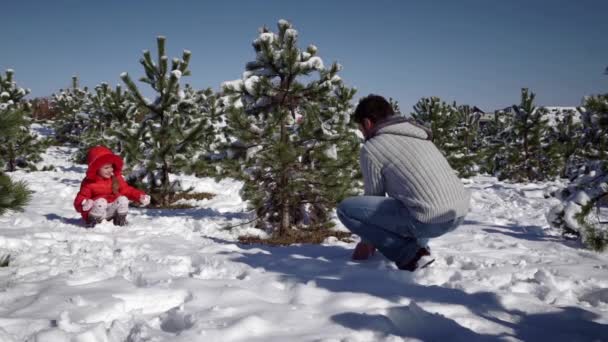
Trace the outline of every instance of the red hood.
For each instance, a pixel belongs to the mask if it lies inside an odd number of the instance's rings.
[[[114,174],[117,176],[121,175],[123,164],[123,160],[118,156],[112,153],[112,151],[106,147],[102,146],[95,146],[90,149],[87,156],[88,168],[85,176],[91,180],[95,180],[97,176],[97,172],[99,168],[106,164],[112,164],[114,168]]]

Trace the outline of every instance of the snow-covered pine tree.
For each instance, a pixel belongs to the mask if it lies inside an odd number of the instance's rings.
[[[583,136],[580,142],[582,146],[582,156],[587,158],[586,165],[579,170],[579,174],[568,187],[561,192],[560,196],[562,203],[552,208],[547,217],[550,224],[555,227],[561,228],[565,234],[569,233],[581,238],[586,245],[597,251],[603,251],[608,244],[608,230],[607,217],[600,217],[599,210],[600,200],[608,196],[608,94],[587,97],[584,104],[586,111],[583,115]]]
[[[481,158],[480,150],[479,127],[480,113],[475,112],[471,106],[467,105],[458,105],[454,113],[457,118],[455,130],[456,130],[452,144],[454,145],[449,156],[449,161],[452,167],[458,171],[460,177],[470,177],[478,173],[480,169],[479,165]]]
[[[456,103],[448,104],[437,97],[421,98],[414,106],[414,111],[411,115],[418,122],[431,129],[433,137],[433,142],[444,155],[450,164],[458,173],[462,177],[468,177],[473,175],[478,170],[475,148],[479,115],[474,113],[470,106],[457,106]]]
[[[0,216],[10,210],[15,211],[22,210],[31,197],[31,193],[23,182],[13,182],[8,175],[4,174],[4,170],[13,171],[17,166],[18,157],[31,148],[27,145],[33,142],[35,145],[35,140],[29,132],[29,118],[25,117],[29,109],[29,104],[23,99],[30,91],[19,87],[13,79],[14,72],[10,69],[6,71],[5,77],[0,76],[0,162],[4,165],[0,171]],[[26,152],[25,157],[30,156]],[[23,148],[23,152],[18,149]]]
[[[245,183],[243,193],[257,214],[257,226],[271,231],[274,237],[285,237],[294,232],[294,228],[323,229],[331,226],[331,211],[341,199],[356,193],[360,186],[357,175],[358,151],[361,142],[349,122],[350,102],[356,90],[345,86],[338,74],[342,67],[335,63],[326,68],[313,44],[302,50],[298,47],[298,33],[287,20],[279,20],[277,34],[264,27],[253,44],[257,59],[248,63],[242,79],[223,83],[223,90],[230,103],[227,119],[226,135],[237,139],[240,146],[246,149],[246,158],[240,162],[244,173],[240,174]]]
[[[457,116],[454,114],[455,110],[454,106],[448,104],[437,97],[433,96],[434,97],[422,98],[413,106],[414,112],[410,114],[415,120],[429,128],[432,132],[434,144],[447,156],[453,140],[451,136],[454,132],[457,120]]]
[[[134,167],[142,172],[136,172],[139,181],[146,179],[145,185],[151,194],[154,202],[161,205],[168,205],[175,193],[181,190],[179,183],[170,181],[169,173],[186,170],[196,157],[207,148],[208,143],[215,137],[213,125],[214,118],[211,113],[201,112],[206,108],[200,104],[208,101],[208,91],[195,91],[189,87],[182,89],[179,84],[182,77],[190,75],[189,64],[191,52],[185,49],[181,59],[173,58],[170,67],[165,48],[165,37],[159,36],[157,40],[158,60],[155,64],[149,51],[145,50],[140,62],[144,68],[145,75],[140,81],[149,84],[156,93],[156,99],[152,102],[144,98],[138,88],[126,72],[120,75],[135,99],[136,105],[146,110],[147,114],[134,128],[123,131],[123,137],[126,161],[138,162]]]
[[[10,177],[0,171],[0,216],[9,211],[21,211],[29,201],[31,197],[32,191],[29,190],[24,182],[13,182]]]
[[[496,176],[500,179],[504,178],[500,173],[505,167],[507,160],[508,153],[508,148],[512,143],[514,139],[512,133],[512,123],[513,119],[512,115],[501,110],[496,112],[492,115],[492,119],[480,126],[479,134],[479,138],[481,142],[481,171]]]
[[[41,161],[40,154],[46,145],[37,139],[30,131],[31,117],[30,119],[31,107],[30,102],[25,100],[25,96],[30,92],[29,89],[19,88],[14,80],[14,72],[10,69],[6,71],[5,77],[0,76],[0,121],[2,121],[0,136],[0,166],[7,172],[15,171],[18,167],[33,170],[37,169],[35,163]]]
[[[87,113],[89,119],[87,124],[84,128],[80,138],[78,155],[77,159],[84,163],[89,149],[94,146],[99,145],[104,145],[110,148],[114,152],[122,155],[124,150],[127,139],[123,139],[123,132],[128,131],[133,131],[137,120],[141,121],[142,111],[140,107],[135,105],[135,101],[130,92],[125,92],[119,84],[113,89],[106,83],[102,83],[95,87],[95,91],[89,95],[89,99],[83,109],[83,112]]]
[[[584,157],[590,160],[594,160],[604,162],[608,161],[608,94],[600,95],[586,97],[584,105],[586,110],[583,114],[583,143],[586,148],[583,148],[584,153]]]
[[[536,107],[534,103],[535,95],[526,88],[522,88],[520,105],[513,105],[514,113],[511,130],[513,137],[512,144],[508,147],[507,158],[504,168],[501,172],[502,177],[515,181],[533,181],[544,180],[556,176],[559,172],[558,157],[554,154],[548,122],[546,115],[546,110],[542,107]]]
[[[401,115],[401,111],[400,109],[399,102],[391,97],[390,99],[389,97],[389,102],[392,107],[395,114],[400,115]]]
[[[556,124],[551,133],[553,136],[552,138],[555,154],[559,156],[561,169],[560,173],[560,177],[565,178],[570,178],[574,176],[579,168],[583,165],[584,161],[581,155],[581,142],[583,131],[583,127],[582,122],[575,120],[575,113],[570,110],[556,118]]]
[[[52,95],[52,102],[53,108],[57,113],[57,117],[54,124],[55,136],[59,142],[64,143],[78,144],[80,141],[80,137],[89,122],[89,116],[82,111],[88,106],[90,95],[87,87],[80,88],[77,76],[73,76],[71,87],[65,90],[60,88],[59,92]]]

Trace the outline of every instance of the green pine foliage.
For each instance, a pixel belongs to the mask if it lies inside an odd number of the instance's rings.
[[[0,216],[10,211],[22,211],[25,206],[30,200],[32,192],[29,190],[24,182],[13,182],[7,174],[0,173]]]
[[[584,157],[588,159],[605,161],[608,160],[608,94],[592,96],[585,99],[585,105],[586,111],[583,116],[584,133],[583,144]]]
[[[501,170],[504,169],[507,162],[507,156],[508,148],[514,140],[510,128],[512,124],[512,115],[508,114],[503,111],[497,111],[492,115],[490,120],[484,122],[482,126],[480,123],[479,136],[481,143],[480,157],[481,159],[481,172],[487,173],[491,175],[499,175]]]
[[[585,111],[582,118],[582,135],[580,139],[574,140],[581,146],[581,150],[572,154],[585,159],[584,165],[578,169],[578,175],[568,187],[561,192],[562,203],[553,207],[547,217],[551,225],[562,229],[564,233],[573,234],[581,239],[583,243],[593,250],[604,251],[608,245],[608,217],[600,217],[599,206],[606,206],[608,195],[608,94],[587,97],[584,101]]]
[[[466,105],[457,106],[456,103],[448,104],[437,97],[421,98],[414,106],[414,111],[411,115],[418,122],[431,129],[433,138],[433,142],[444,155],[450,164],[458,173],[462,177],[469,177],[478,173],[480,156],[479,151],[478,131],[479,125],[479,114],[474,112],[470,106]]]
[[[422,98],[413,106],[414,112],[410,115],[418,122],[426,126],[431,130],[434,144],[447,156],[449,156],[454,139],[455,129],[458,119],[453,106],[443,101],[439,98],[434,96],[427,98]]]
[[[66,90],[60,89],[60,91],[52,95],[52,105],[57,114],[56,120],[53,125],[55,132],[55,138],[60,143],[67,143],[75,145],[79,144],[81,135],[89,123],[89,117],[84,111],[88,104],[90,95],[87,87],[80,88],[78,78],[74,75],[72,78],[72,86]]]
[[[553,146],[555,155],[560,156],[559,164],[561,168],[560,177],[565,178],[571,178],[583,164],[584,160],[581,155],[581,141],[583,133],[583,127],[582,122],[575,120],[575,112],[568,111],[556,119],[556,124],[552,133]]]
[[[38,140],[30,131],[31,120],[30,116],[31,112],[31,105],[24,98],[30,91],[19,87],[13,79],[15,73],[11,70],[6,70],[5,78],[0,75],[0,165],[2,169],[8,172],[14,171],[18,168],[24,168],[30,170],[36,170],[36,163],[41,160],[40,153],[44,147],[44,143]]]
[[[448,160],[453,168],[458,171],[460,177],[470,177],[478,174],[480,170],[481,152],[481,142],[479,138],[479,127],[480,113],[475,112],[471,106],[467,105],[461,105],[456,107],[455,113],[457,120],[452,142],[452,150],[448,158]]]
[[[521,100],[520,105],[513,105],[514,114],[512,118],[512,125],[505,133],[510,136],[511,143],[506,152],[506,160],[502,168],[499,172],[499,179],[507,179],[520,182],[525,181],[538,181],[555,177],[559,172],[559,159],[556,155],[551,136],[545,109],[534,105],[535,94],[531,92],[525,87],[521,92]]]
[[[355,91],[345,86],[338,74],[342,67],[335,63],[326,68],[314,45],[310,45],[304,51],[298,47],[298,33],[289,21],[279,20],[276,34],[265,27],[260,30],[259,36],[253,43],[256,59],[246,64],[246,69],[241,80],[223,83],[223,89],[227,105],[227,125],[224,133],[231,146],[242,152],[242,158],[229,159],[224,168],[239,171],[232,174],[245,182],[242,195],[256,212],[258,227],[266,229],[276,237],[286,236],[297,229],[325,229],[332,225],[330,218],[332,210],[340,200],[356,193],[361,186],[358,175],[358,152],[360,141],[349,121],[350,103]]]
[[[396,115],[400,115],[401,113],[400,106],[398,101],[393,99],[394,98],[389,98],[389,102],[393,110]]]
[[[89,95],[89,99],[83,108],[83,112],[87,114],[88,118],[87,122],[83,129],[78,145],[79,149],[76,159],[82,163],[86,163],[86,156],[90,148],[94,146],[101,145],[107,146],[116,153],[122,155],[125,148],[125,143],[121,138],[124,131],[132,130],[137,121],[141,121],[143,110],[135,104],[135,100],[130,92],[125,92],[119,84],[113,89],[106,83],[102,83],[95,87],[95,91]]]
[[[170,180],[170,173],[192,169],[191,164],[196,163],[199,170],[209,143],[215,137],[213,124],[218,113],[207,112],[209,102],[218,101],[210,90],[196,91],[188,86],[182,88],[180,81],[182,77],[190,75],[189,64],[191,56],[190,51],[185,50],[181,59],[173,58],[170,65],[165,49],[166,38],[161,36],[157,38],[158,59],[155,63],[149,50],[145,50],[141,62],[145,75],[140,81],[149,85],[156,93],[156,98],[153,102],[144,98],[138,88],[127,73],[120,75],[135,100],[134,105],[145,110],[145,115],[141,121],[119,133],[118,136],[124,143],[123,149],[126,162],[135,165],[137,179],[151,194],[155,203],[162,205],[168,205],[173,195],[182,189],[179,184]]]

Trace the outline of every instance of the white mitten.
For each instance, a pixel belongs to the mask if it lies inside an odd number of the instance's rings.
[[[94,201],[91,199],[84,199],[82,203],[82,210],[85,211],[89,211],[94,205]]]
[[[142,206],[148,206],[146,205],[150,204],[150,196],[148,195],[141,195],[139,201]]]

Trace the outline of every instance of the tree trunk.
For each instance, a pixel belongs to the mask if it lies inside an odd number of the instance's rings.
[[[170,192],[169,191],[170,182],[169,181],[169,167],[166,160],[163,160],[162,175],[162,200],[164,205],[168,205],[169,203]]]

